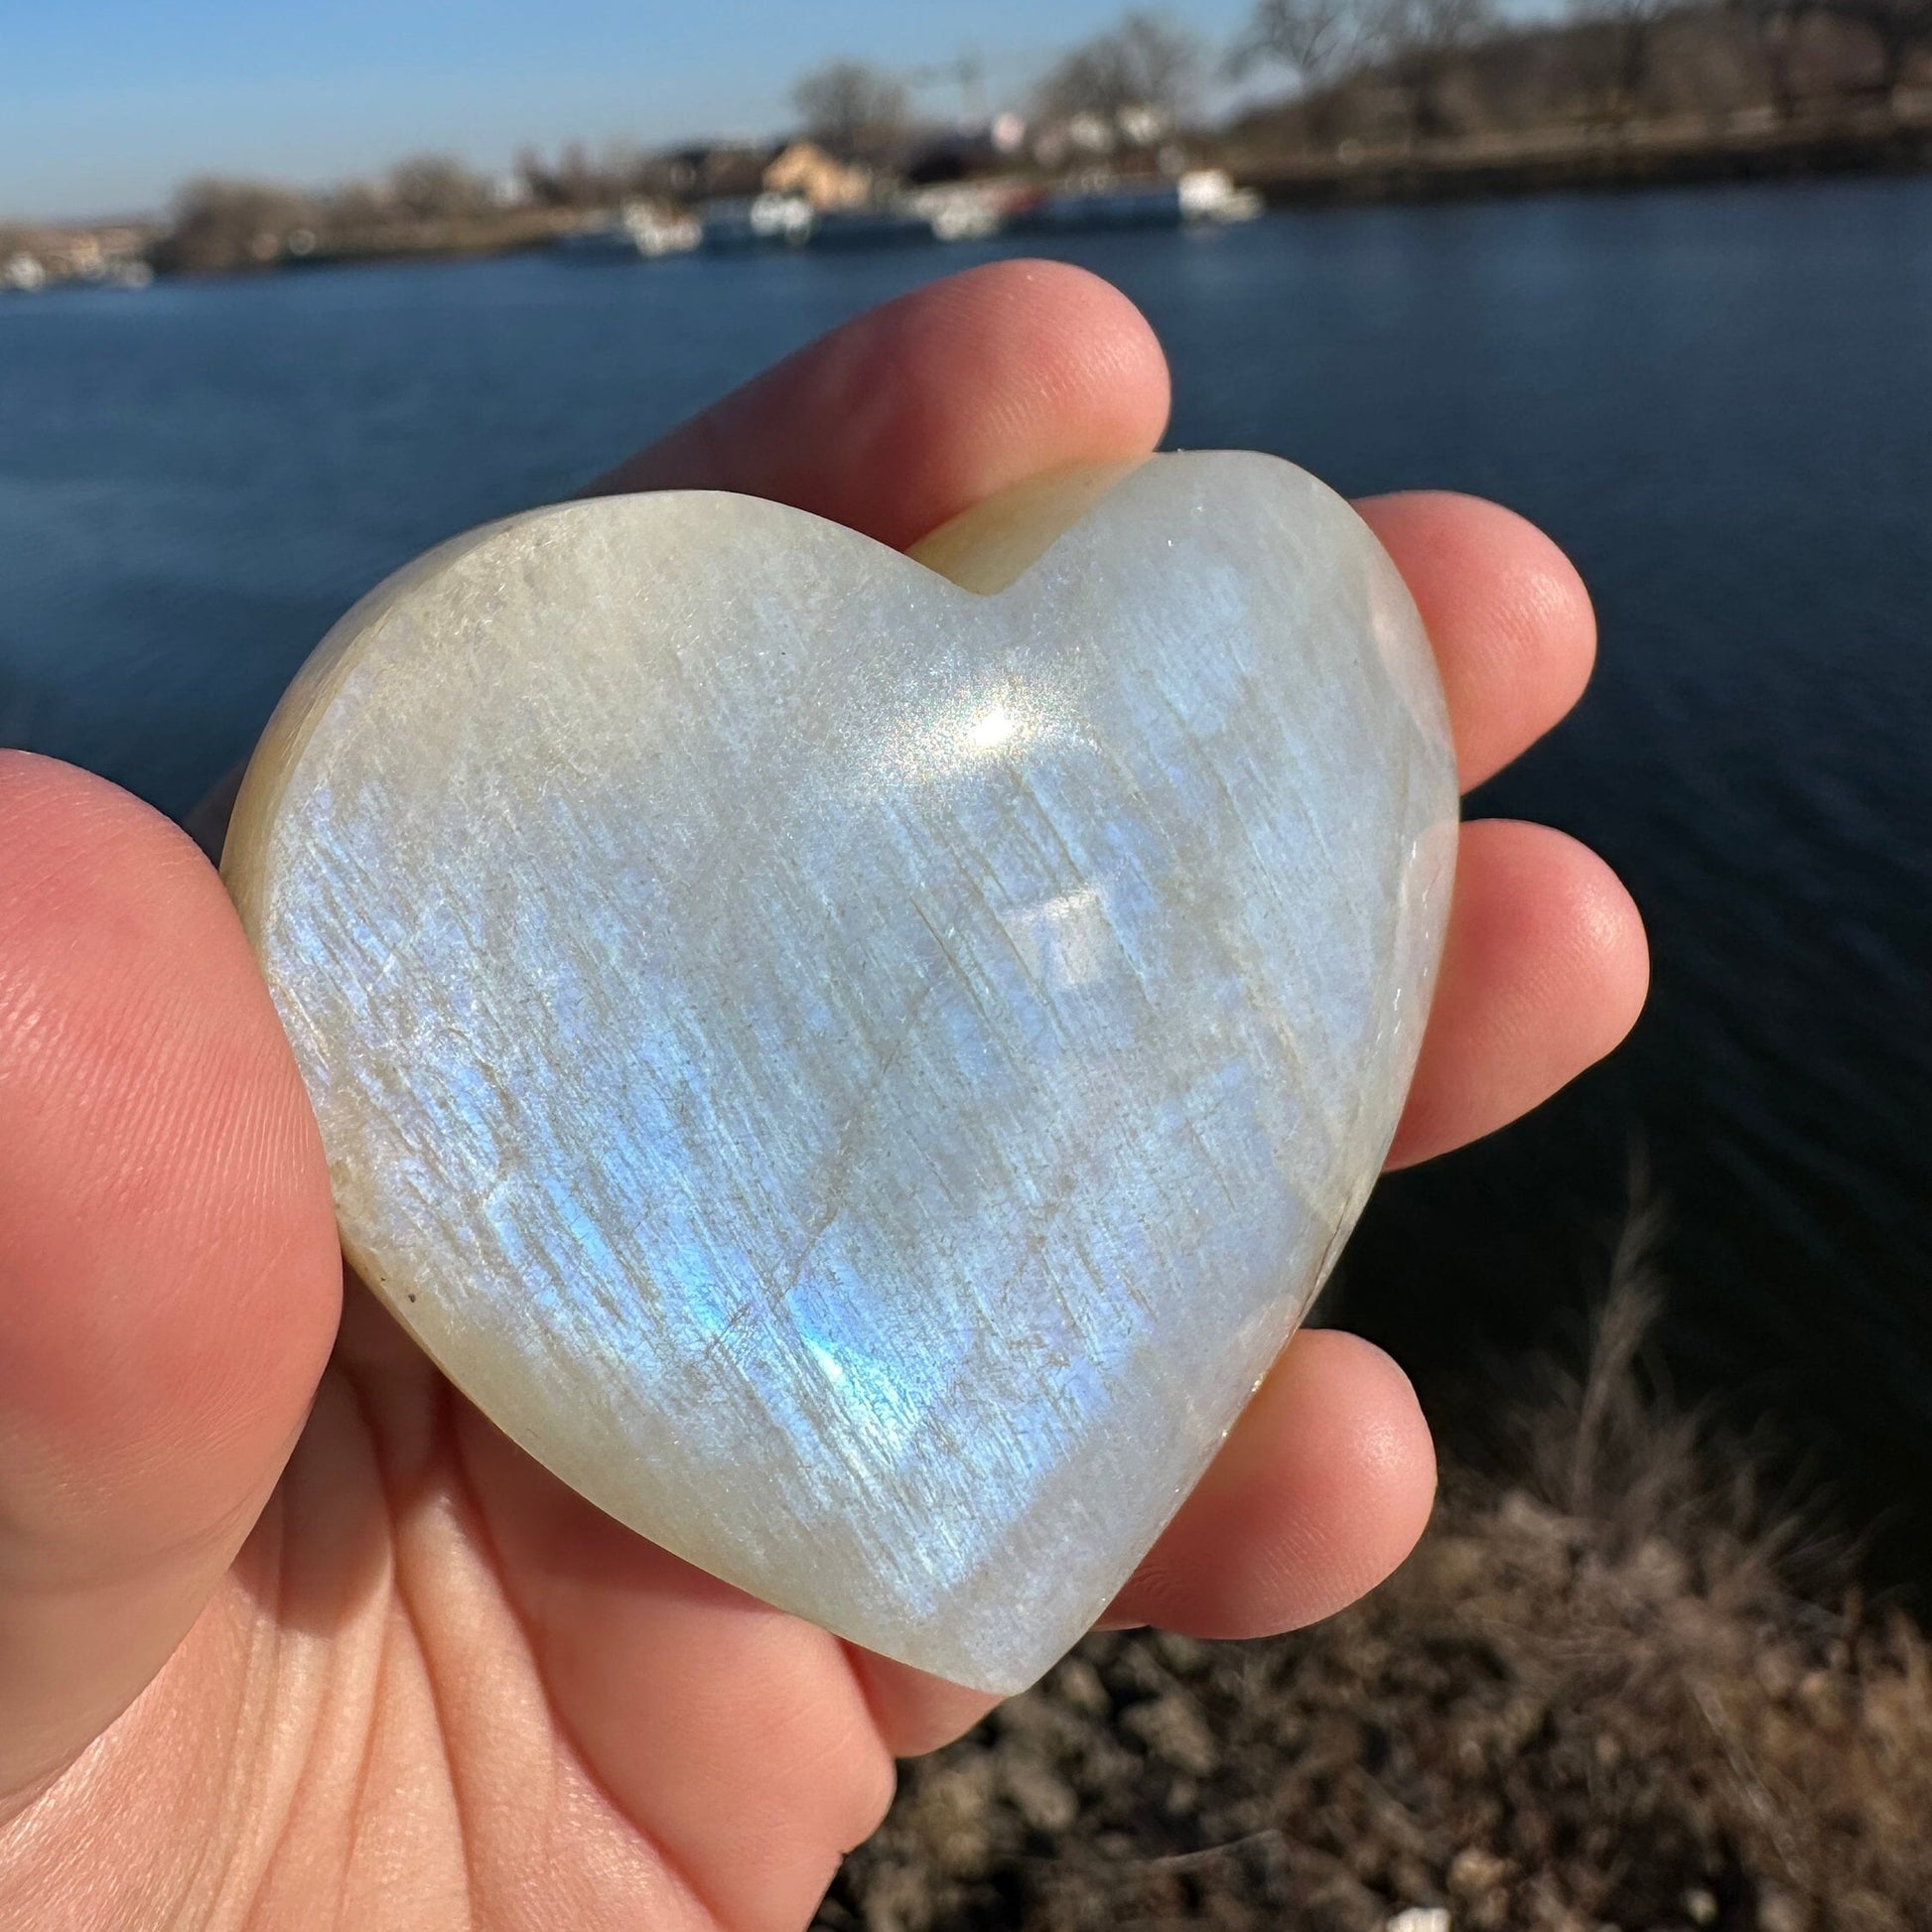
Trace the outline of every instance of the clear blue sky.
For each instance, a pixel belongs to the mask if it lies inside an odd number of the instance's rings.
[[[313,183],[378,169],[409,151],[456,151],[480,166],[502,166],[525,141],[550,149],[569,139],[661,142],[689,135],[763,132],[783,123],[790,80],[813,64],[848,53],[902,69],[948,60],[968,46],[987,59],[991,91],[1018,94],[1056,49],[1110,24],[1120,0],[702,0],[672,7],[645,0],[0,0],[0,215],[65,216],[159,207],[177,182],[200,172],[243,173]],[[1246,0],[1175,0],[1167,11],[1218,43],[1230,39],[1247,12]],[[936,111],[953,109],[957,93],[937,86],[921,96]]]

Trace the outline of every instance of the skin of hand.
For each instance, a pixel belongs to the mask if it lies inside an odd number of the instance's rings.
[[[797,1927],[891,1798],[894,1758],[930,1749],[975,1722],[990,1701],[866,1654],[716,1582],[618,1527],[525,1458],[455,1394],[340,1266],[323,1153],[285,1041],[214,871],[182,832],[106,782],[27,754],[0,754],[0,1929],[358,1927],[516,1932]],[[708,486],[779,498],[902,547],[979,497],[1048,469],[1147,453],[1166,424],[1169,376],[1149,328],[1121,295],[1073,268],[995,264],[936,283],[848,324],[670,434],[598,487]],[[1271,1633],[1326,1615],[1378,1583],[1409,1551],[1432,1506],[1433,1450],[1407,1379],[1379,1350],[1337,1331],[1301,1333],[1113,1612],[1207,1637]],[[1613,1046],[1636,1017],[1648,970],[1636,911],[1599,860],[1552,829],[1483,821],[1465,828],[1442,985],[1392,1161],[1419,1161],[1502,1126]],[[1507,510],[1449,494],[1406,494],[1361,505],[1411,584],[1440,657],[1466,785],[1515,757],[1573,705],[1593,657],[1592,615],[1576,574],[1548,541]]]

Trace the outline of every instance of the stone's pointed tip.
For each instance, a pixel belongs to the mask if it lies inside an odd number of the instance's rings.
[[[249,770],[224,865],[322,1122],[346,1247],[426,1350],[495,1424],[594,1503],[696,1564],[890,1657],[1003,1695],[1042,1675],[1133,1571],[1284,1341],[1364,1195],[1405,1094],[1441,942],[1455,786],[1427,640],[1388,560],[1340,500],[1273,459],[1194,454],[1041,488],[935,535],[930,552],[978,599],[818,518],[717,493],[595,499],[473,533],[400,573],[343,621],[286,700]]]

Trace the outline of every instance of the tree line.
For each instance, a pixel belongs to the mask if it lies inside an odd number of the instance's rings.
[[[1728,112],[1762,105],[1786,120],[1804,109],[1875,102],[1896,108],[1907,82],[1932,61],[1932,0],[1569,0],[1561,15],[1540,20],[1507,19],[1492,0],[1259,0],[1234,44],[1219,50],[1167,15],[1139,9],[1059,58],[1028,99],[1036,149],[1060,136],[1059,151],[1153,145],[1193,118],[1210,79],[1276,74],[1291,90],[1292,119],[1303,145],[1319,147],[1362,134],[1428,140],[1450,134],[1587,122],[1623,122],[1654,112]],[[792,97],[806,132],[841,157],[874,162],[903,151],[915,122],[913,93],[901,78],[864,62],[844,59],[799,80]]]
[[[1685,0],[1571,0],[1560,22],[1506,22],[1491,0],[1258,0],[1245,32],[1227,59],[1230,73],[1272,65],[1293,74],[1317,137],[1368,81],[1392,94],[1409,133],[1424,138],[1499,125],[1532,126],[1573,121],[1624,121],[1658,111],[1722,113],[1762,104],[1787,120],[1803,109],[1875,101],[1895,110],[1912,70],[1932,55],[1932,0],[1717,0],[1717,4],[1685,4]],[[1458,74],[1466,81],[1460,126],[1448,107],[1449,81]]]

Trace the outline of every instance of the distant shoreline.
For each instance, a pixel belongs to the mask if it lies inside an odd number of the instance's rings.
[[[1380,150],[1303,161],[1227,144],[1205,156],[1225,167],[1240,186],[1254,188],[1274,208],[1421,205],[1578,191],[1612,192],[1732,182],[1774,182],[1932,171],[1932,112],[1903,118],[1875,110],[1770,125],[1713,130],[1703,121],[1635,123],[1623,129],[1560,129],[1511,138],[1442,143],[1427,151]],[[270,269],[422,259],[453,259],[524,252],[549,246],[580,219],[551,211],[518,210],[493,221],[435,223],[318,249],[305,258],[269,264]]]
[[[1238,180],[1258,190],[1272,207],[1433,203],[1568,191],[1611,191],[1748,181],[1780,181],[1922,172],[1932,169],[1932,114],[1921,110],[1908,118],[1875,109],[1779,123],[1764,116],[1715,130],[1701,116],[1609,128],[1563,129],[1440,145],[1430,151],[1370,150],[1351,157],[1286,164],[1230,147],[1221,159]]]
[[[1660,139],[1641,126],[1616,134],[1568,132],[1509,144],[1462,143],[1431,153],[1369,152],[1355,159],[1301,163],[1232,152],[1219,157],[1239,185],[1257,190],[1271,209],[1426,205],[1569,192],[1618,192],[1738,182],[1778,182],[1932,171],[1932,122],[1888,122],[1881,128],[1839,121],[1753,133]],[[317,248],[305,257],[223,272],[247,274],[360,263],[479,258],[543,249],[577,222],[525,210],[496,221],[429,224]]]
[[[1778,121],[1765,112],[1731,116],[1723,126],[1702,115],[1439,141],[1424,147],[1342,145],[1330,154],[1297,155],[1237,135],[1204,143],[1200,159],[1225,169],[1238,186],[1256,191],[1269,207],[1285,209],[1444,204],[1572,192],[1620,192],[1744,182],[1778,182],[1932,172],[1932,91],[1899,110],[1868,106]],[[341,265],[476,259],[547,249],[586,223],[585,209],[522,207],[448,218],[386,223],[367,232],[319,237],[305,251],[226,266],[155,267],[167,277],[248,276]],[[139,246],[151,259],[162,236],[148,229]]]

